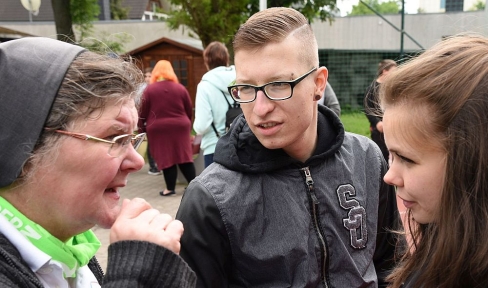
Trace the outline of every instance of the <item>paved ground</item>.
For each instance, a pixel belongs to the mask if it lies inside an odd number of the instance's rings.
[[[129,175],[128,185],[120,191],[122,198],[127,198],[131,199],[137,197],[143,198],[149,202],[152,206],[162,212],[175,216],[180,203],[184,188],[188,184],[184,183],[178,183],[176,189],[176,194],[174,195],[163,197],[159,195],[159,191],[161,191],[165,188],[165,184],[163,175],[152,176],[147,174],[148,168],[148,164],[139,171]],[[109,230],[96,227],[92,229],[102,243],[102,246],[97,253],[96,256],[105,272],[106,269],[107,255],[107,250],[109,243]]]

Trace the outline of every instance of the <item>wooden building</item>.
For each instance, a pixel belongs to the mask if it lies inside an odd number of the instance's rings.
[[[192,101],[193,109],[195,106],[196,88],[202,77],[207,71],[203,59],[203,49],[200,41],[180,40],[171,39],[164,37],[140,47],[127,53],[138,60],[137,64],[143,72],[146,67],[154,67],[159,60],[167,60],[171,62],[174,70],[181,84],[185,86],[189,92]]]

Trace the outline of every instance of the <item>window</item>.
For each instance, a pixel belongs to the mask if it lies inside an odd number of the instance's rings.
[[[188,86],[188,67],[187,60],[183,59],[176,59],[172,61],[172,64],[174,71],[178,78],[180,83],[186,87]]]

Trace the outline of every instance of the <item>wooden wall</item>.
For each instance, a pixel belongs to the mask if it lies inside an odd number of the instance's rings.
[[[162,42],[130,55],[138,60],[138,65],[143,72],[146,67],[154,67],[159,60],[166,60],[170,61],[179,79],[180,83],[186,87],[192,100],[193,110],[195,106],[196,88],[202,77],[207,71],[203,60],[202,51],[193,48],[185,49],[185,47],[177,46],[168,42]]]

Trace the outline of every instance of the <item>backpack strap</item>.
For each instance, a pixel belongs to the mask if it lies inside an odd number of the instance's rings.
[[[219,137],[220,139],[220,135],[217,130],[213,122],[212,121],[211,125],[218,139]]]
[[[232,107],[232,106],[229,101],[228,101],[226,96],[224,92],[224,91],[221,90],[215,85],[211,82],[206,80],[201,80],[207,82],[221,92],[224,98],[228,105],[228,109],[231,109]],[[218,139],[219,138],[221,137],[216,128],[213,122],[212,121],[211,125]],[[234,105],[236,105],[237,104],[234,99]]]
[[[220,92],[221,91],[224,97],[224,98],[228,105],[228,109],[230,109],[232,107],[228,100],[227,99],[227,98],[224,92],[221,90],[217,88]],[[211,125],[218,139],[219,138],[221,137],[216,128],[213,122],[212,123]]]
[[[227,98],[224,92],[221,90],[217,88],[220,92],[221,91],[224,97],[224,98],[228,105],[228,108],[231,109],[232,107],[228,100],[227,99]],[[235,100],[234,101],[235,103]]]

